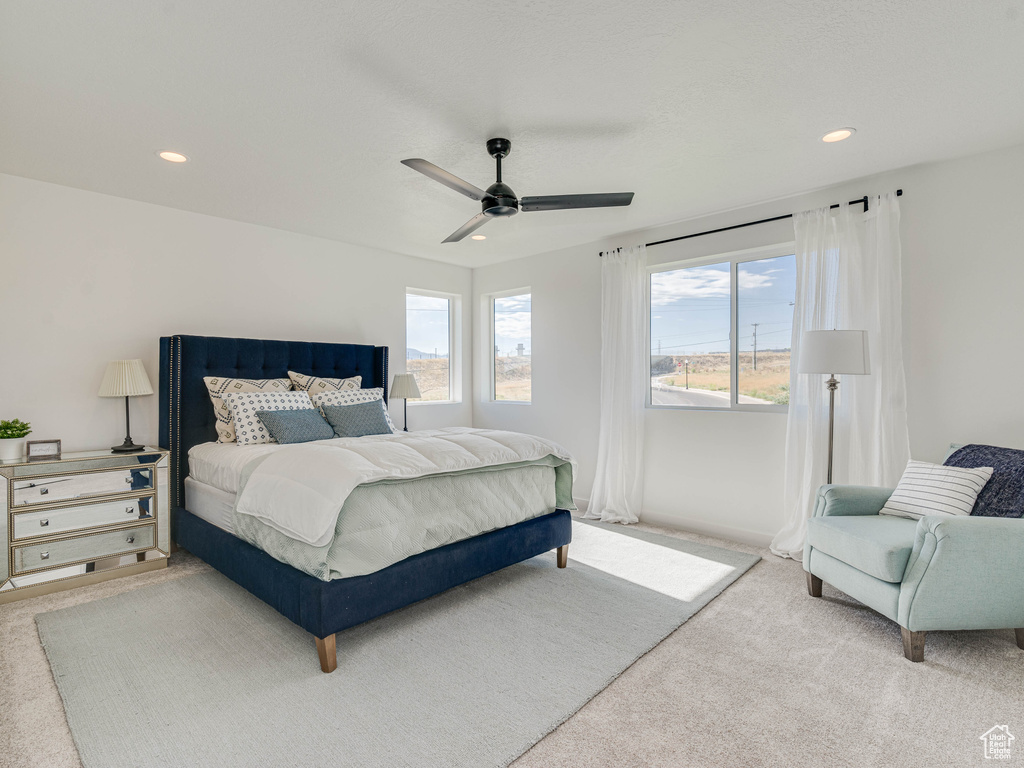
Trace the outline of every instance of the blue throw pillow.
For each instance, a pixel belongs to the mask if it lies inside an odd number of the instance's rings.
[[[977,444],[969,444],[956,449],[943,463],[948,466],[973,468],[983,466],[992,467],[994,471],[991,478],[979,494],[971,515],[978,516],[1013,518],[1024,518],[1024,450],[1011,449]]]
[[[256,415],[274,439],[281,444],[300,443],[335,438],[334,431],[316,409],[259,411]]]
[[[323,406],[323,412],[338,437],[360,437],[368,435],[393,434],[386,418],[382,399],[367,402],[347,405]]]

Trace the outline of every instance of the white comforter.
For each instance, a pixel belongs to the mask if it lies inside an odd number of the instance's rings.
[[[288,446],[267,455],[255,458],[244,470],[235,508],[236,513],[251,516],[289,537],[320,548],[332,540],[340,511],[350,493],[359,485],[385,480],[402,480],[539,460],[552,456],[571,462],[574,477],[577,465],[566,450],[553,442],[520,433],[469,428],[447,428]]]

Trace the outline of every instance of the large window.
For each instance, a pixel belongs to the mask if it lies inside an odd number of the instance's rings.
[[[650,277],[650,402],[652,406],[768,410],[784,409],[789,399],[790,350],[795,289],[795,258],[792,254],[764,256],[748,256],[691,266],[653,271]]]
[[[492,399],[500,401],[531,402],[532,393],[532,371],[531,342],[532,308],[531,294],[527,291],[520,291],[513,294],[501,294],[491,297],[491,347],[493,351],[492,366]]]
[[[453,390],[453,358],[456,297],[443,294],[409,289],[406,295],[406,371],[414,374],[422,397],[409,402],[451,401],[457,399]]]

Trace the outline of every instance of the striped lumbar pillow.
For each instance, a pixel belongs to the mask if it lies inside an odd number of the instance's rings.
[[[892,495],[878,514],[898,516],[915,519],[928,515],[944,516],[961,515],[970,515],[978,495],[993,474],[993,467],[957,468],[911,460]]]

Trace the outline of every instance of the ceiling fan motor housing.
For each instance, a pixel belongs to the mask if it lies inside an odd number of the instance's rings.
[[[496,182],[486,189],[486,195],[482,201],[482,209],[484,214],[490,217],[505,217],[514,215],[519,212],[519,203],[512,189],[502,182]]]

